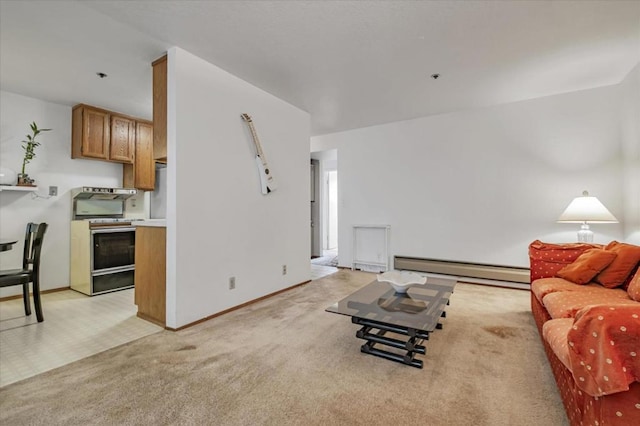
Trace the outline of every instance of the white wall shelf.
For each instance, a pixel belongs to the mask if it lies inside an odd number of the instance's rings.
[[[14,191],[29,192],[33,192],[38,190],[38,187],[34,186],[14,186],[0,185],[0,192],[3,191]]]

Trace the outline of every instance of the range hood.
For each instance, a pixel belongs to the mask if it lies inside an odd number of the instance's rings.
[[[131,188],[112,188],[90,187],[82,187],[73,190],[72,192],[74,200],[125,200],[137,194],[137,189]]]

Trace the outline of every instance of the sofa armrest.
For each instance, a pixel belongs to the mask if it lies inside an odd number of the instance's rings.
[[[571,362],[573,375],[577,385],[587,393],[593,396],[600,396],[629,390],[629,385],[635,381],[640,381],[640,303],[630,304],[619,304],[611,303],[606,305],[595,305],[587,306],[578,312],[573,325],[567,336],[569,347],[569,357]]]

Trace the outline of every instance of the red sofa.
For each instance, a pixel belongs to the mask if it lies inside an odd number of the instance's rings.
[[[532,313],[539,332],[569,420],[572,425],[640,425],[640,270],[640,247],[623,244],[625,253],[623,269],[628,272],[624,281],[619,283],[605,282],[607,287],[597,280],[614,269],[620,273],[621,262],[608,265],[613,269],[599,271],[591,281],[582,285],[557,276],[568,270],[566,265],[580,265],[580,261],[588,256],[586,252],[599,252],[613,247],[585,243],[563,244],[552,244],[535,241],[529,245],[531,276],[531,303]],[[622,262],[623,256],[617,255],[618,260]]]

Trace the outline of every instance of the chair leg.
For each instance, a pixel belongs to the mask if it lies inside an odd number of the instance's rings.
[[[37,276],[33,281],[33,290],[34,304],[36,313],[37,321],[39,322],[43,322],[43,315],[42,311],[40,294],[39,283]]]
[[[29,283],[24,283],[23,286],[23,298],[25,314],[27,316],[31,315],[30,301],[29,290]]]

